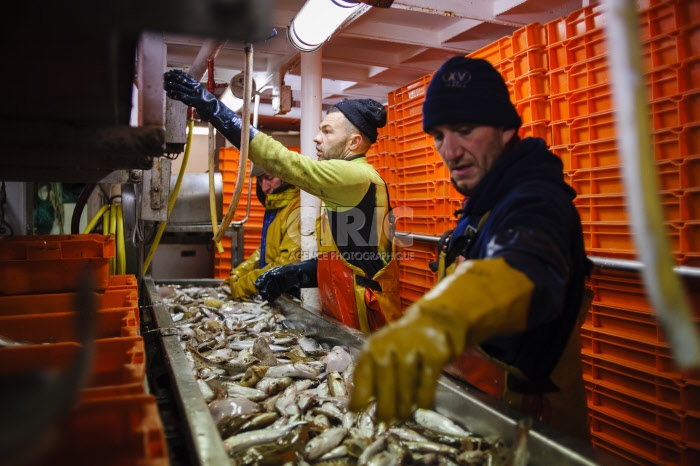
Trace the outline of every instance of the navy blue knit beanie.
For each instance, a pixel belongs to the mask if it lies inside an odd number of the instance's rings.
[[[457,56],[446,61],[436,72],[429,83],[423,106],[423,128],[426,132],[437,125],[466,123],[505,127],[507,129],[520,127],[522,123],[521,119],[511,101],[508,90],[501,74],[486,60]]]
[[[332,106],[340,110],[351,123],[374,143],[378,136],[378,129],[386,125],[386,111],[384,106],[375,100],[366,98],[367,99],[344,99]]]

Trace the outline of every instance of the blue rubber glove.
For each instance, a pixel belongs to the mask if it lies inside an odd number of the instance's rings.
[[[194,107],[201,118],[210,123],[228,140],[236,147],[240,149],[241,134],[243,125],[242,117],[222,103],[197,80],[183,71],[175,69],[164,73],[164,87],[167,97],[184,103],[189,106]],[[259,131],[250,125],[250,137],[251,141]]]
[[[259,293],[263,299],[269,302],[273,302],[282,294],[294,286],[298,286],[301,288],[310,288],[318,286],[317,275],[317,259],[311,259],[309,260],[288,264],[268,270],[256,279],[255,285]]]

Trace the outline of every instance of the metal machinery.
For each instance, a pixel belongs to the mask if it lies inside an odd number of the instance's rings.
[[[213,266],[213,255],[212,228],[209,211],[208,174],[185,174],[179,192],[177,201],[172,211],[151,266],[151,275],[154,279],[173,278],[207,278],[212,276]],[[243,260],[243,224],[235,223],[228,228],[227,235],[231,237],[231,266],[234,267]],[[217,222],[220,223],[222,216],[222,178],[220,173],[215,173],[215,183]],[[171,174],[171,190],[176,181],[176,176]]]
[[[196,383],[168,309],[158,293],[156,283],[149,277],[145,278],[144,289],[148,312],[144,316],[144,325],[148,330],[151,368],[149,381],[161,408],[164,419],[179,419],[180,427],[169,432],[170,448],[177,451],[182,464],[213,465],[227,464],[229,460],[217,429]],[[483,435],[499,435],[507,444],[515,441],[517,423],[524,415],[493,399],[484,395],[457,381],[444,376],[440,380],[436,396],[436,410],[468,425],[473,432]],[[627,464],[615,458],[586,446],[535,420],[526,440],[531,465],[569,465],[582,466]],[[321,342],[332,346],[340,345],[348,349],[353,357],[357,355],[365,339],[363,334],[333,319],[304,309],[295,301],[282,297],[275,302],[276,309],[286,317],[293,327]],[[219,284],[211,280],[172,280],[157,281],[160,283],[210,287]]]

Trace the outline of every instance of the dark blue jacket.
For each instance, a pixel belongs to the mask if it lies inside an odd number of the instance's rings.
[[[533,382],[547,383],[550,374],[560,357],[575,325],[581,304],[586,278],[590,273],[591,265],[585,254],[580,217],[573,203],[576,193],[563,179],[563,166],[560,159],[548,151],[543,140],[538,138],[526,138],[498,160],[476,187],[467,201],[449,244],[453,250],[460,241],[455,241],[469,225],[475,228],[484,215],[488,214],[475,237],[473,243],[463,255],[469,259],[503,257],[509,265],[525,273],[535,285],[528,317],[528,330],[514,335],[492,338],[480,346],[493,357],[518,368]]]

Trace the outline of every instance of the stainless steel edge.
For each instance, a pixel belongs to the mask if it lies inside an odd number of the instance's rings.
[[[225,450],[220,436],[192,373],[189,363],[181,346],[178,335],[169,331],[175,327],[165,304],[161,300],[151,277],[147,276],[144,281],[148,303],[152,305],[154,318],[160,331],[160,338],[163,351],[167,361],[173,387],[177,392],[177,399],[181,413],[190,431],[190,442],[192,460],[199,466],[217,466],[230,464],[230,459]]]
[[[459,421],[470,430],[484,436],[501,437],[507,444],[515,440],[517,421],[525,415],[503,403],[484,394],[467,385],[444,375],[439,379],[435,407],[437,411]],[[613,466],[630,464],[603,451],[596,450],[575,439],[569,437],[539,421],[533,421],[528,438],[529,464],[535,465],[580,466],[593,466],[598,465]],[[333,346],[342,344],[355,359],[365,341],[366,335],[341,323],[334,319],[303,308],[299,302],[283,296],[274,302],[274,307],[281,312],[294,327],[298,328],[321,343]],[[207,279],[176,279],[171,280],[157,280],[155,283],[187,285],[206,287],[219,285],[219,281]],[[157,294],[153,281],[150,281],[149,292]],[[193,378],[189,372],[188,377]]]

